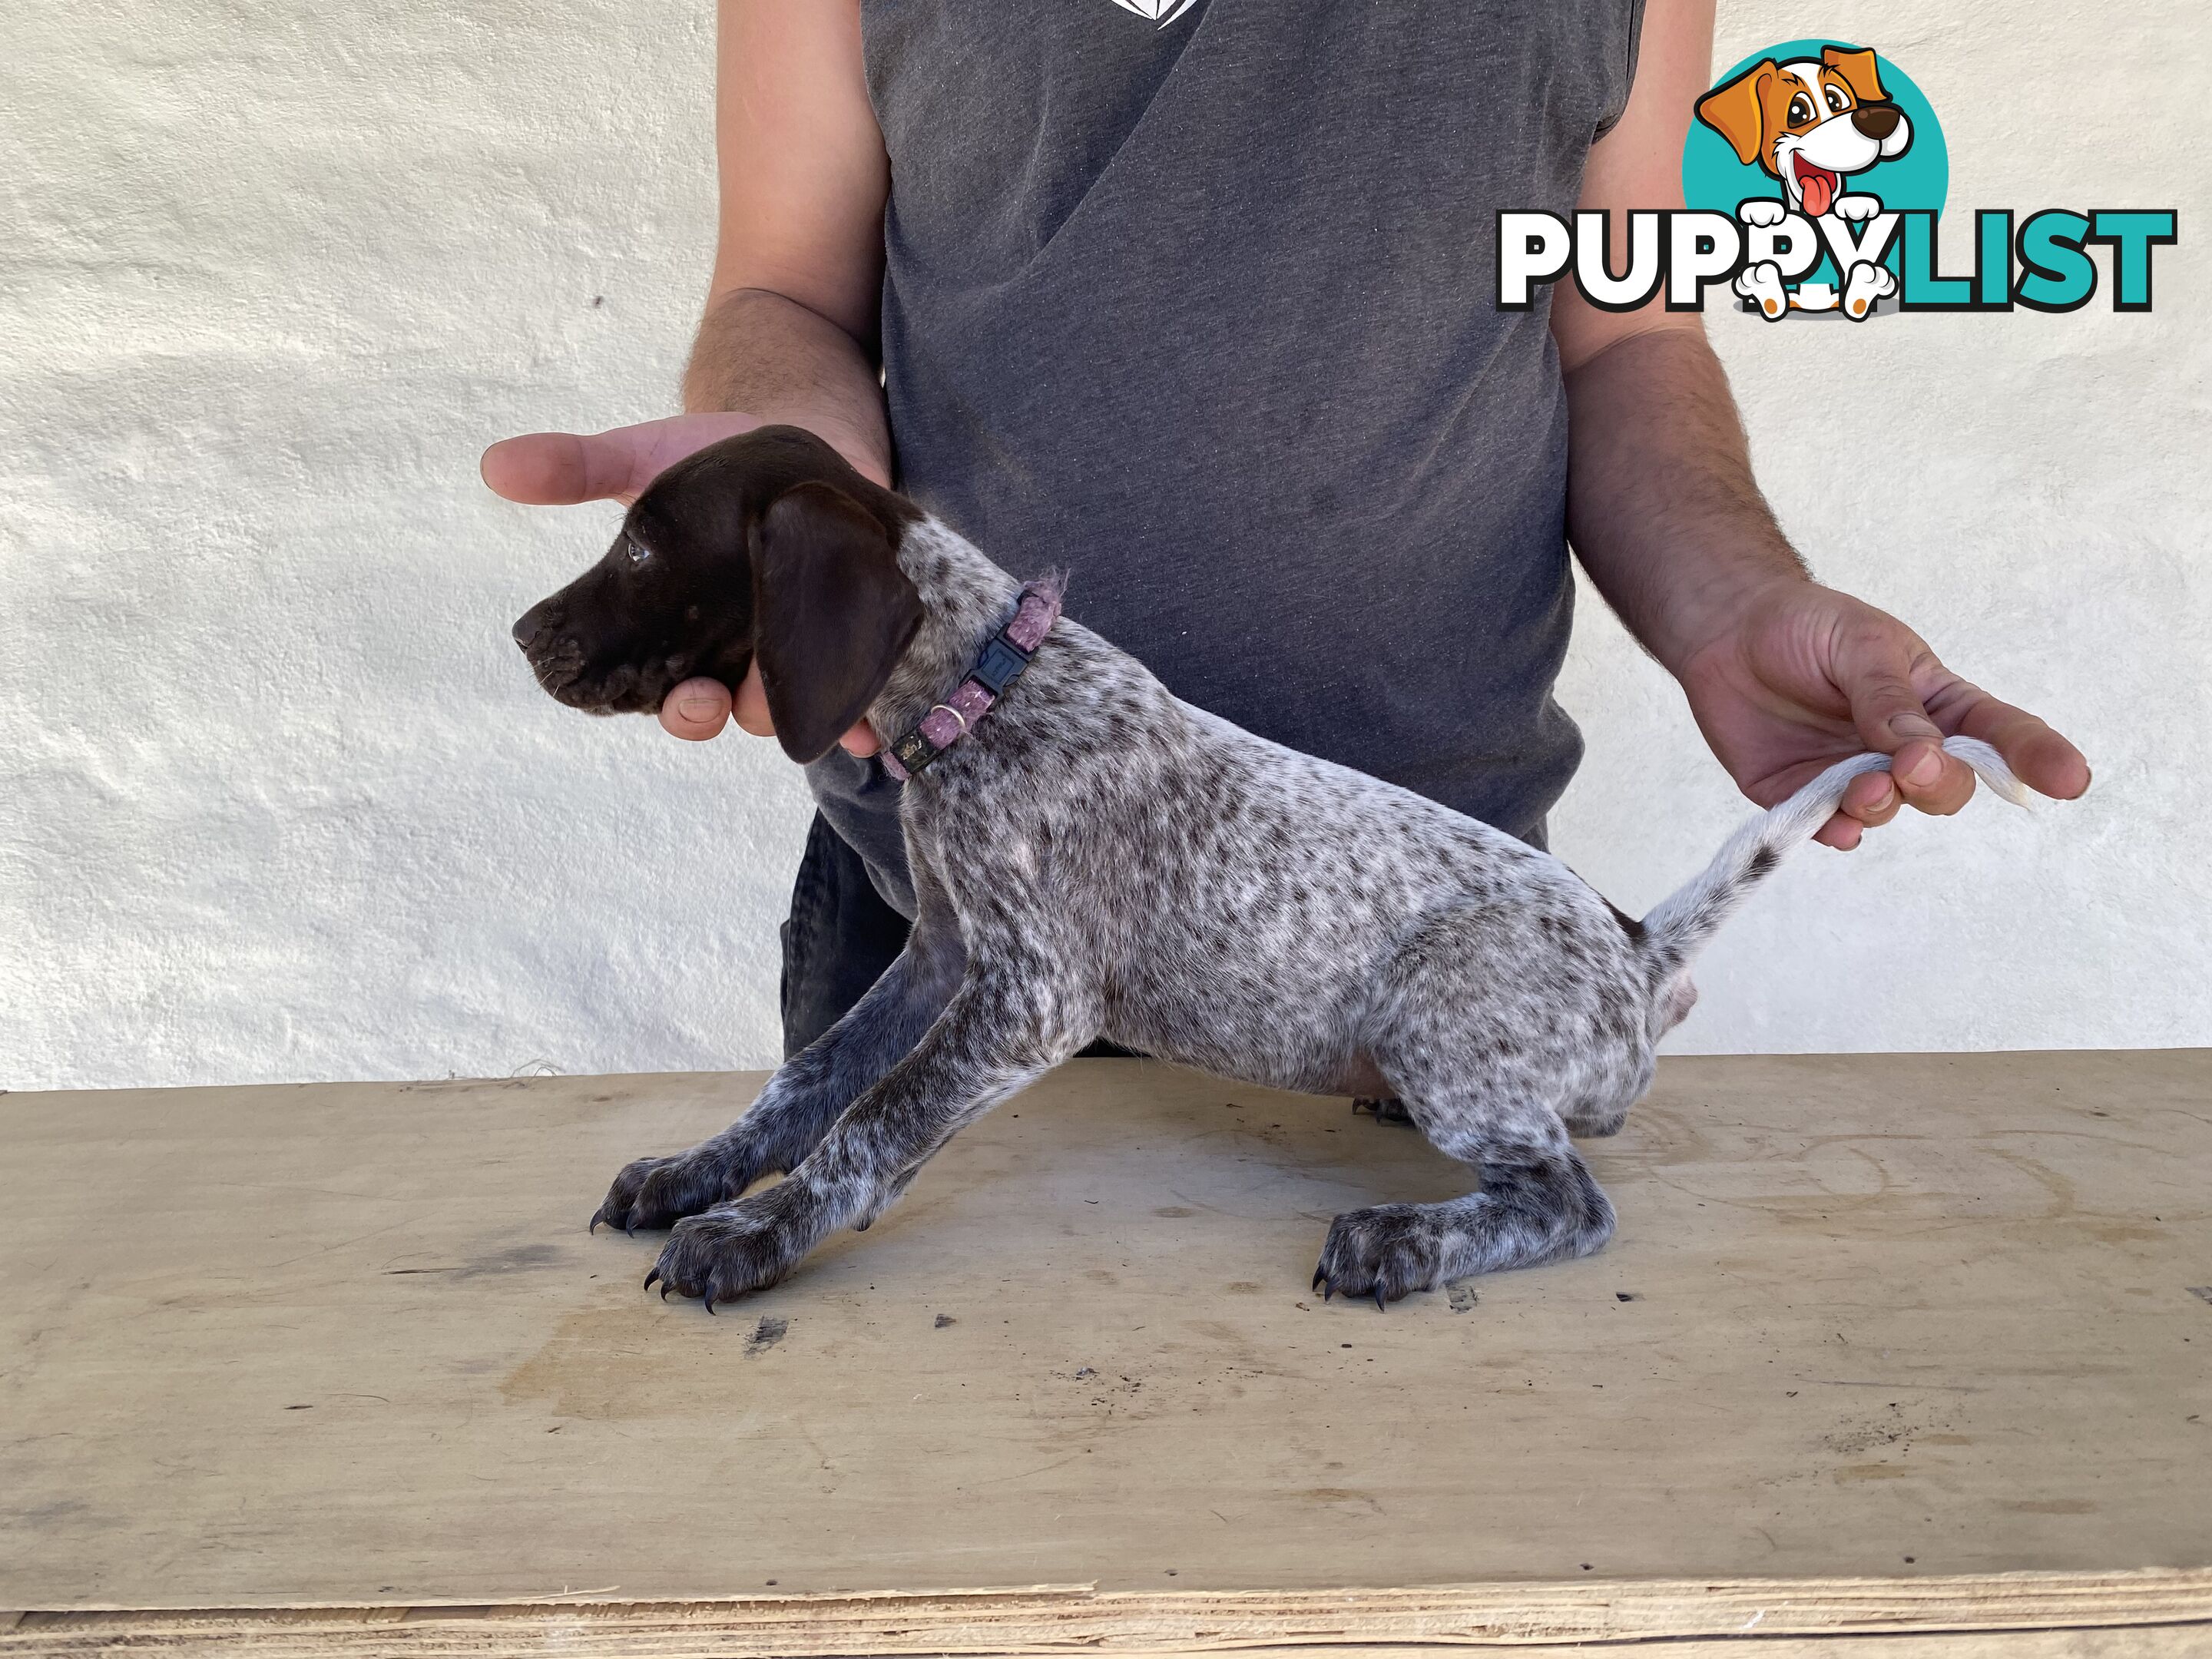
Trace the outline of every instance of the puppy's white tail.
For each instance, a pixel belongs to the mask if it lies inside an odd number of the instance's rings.
[[[1870,751],[1832,765],[1786,800],[1738,830],[1700,875],[1662,902],[1643,920],[1642,949],[1652,965],[1655,982],[1688,962],[1786,852],[1808,840],[1835,811],[1850,780],[1868,772],[1889,769],[1892,757]],[[1967,764],[1991,790],[2015,805],[2027,806],[2027,793],[1995,749],[1978,740],[1954,736],[1944,741],[1944,750]]]

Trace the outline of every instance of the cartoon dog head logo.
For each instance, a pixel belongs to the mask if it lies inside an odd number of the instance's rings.
[[[1828,45],[1817,58],[1781,63],[1766,58],[1705,94],[1695,106],[1698,118],[1728,140],[1741,163],[1757,166],[1780,182],[1788,208],[1817,220],[1848,203],[1843,181],[1906,152],[1913,138],[1911,121],[1883,90],[1875,52]],[[1858,219],[1880,207],[1877,199],[1861,211],[1844,210],[1842,216]]]
[[[1685,196],[1693,206],[1730,212],[1746,229],[1748,255],[1731,286],[1744,303],[1772,321],[1795,313],[1826,312],[1863,321],[1901,288],[1892,245],[1900,221],[1894,209],[1940,210],[1947,166],[1942,131],[1924,98],[1897,67],[1869,49],[1815,40],[1780,43],[1741,63],[1698,100],[1685,155]],[[1882,164],[1881,197],[1867,187],[1863,178]],[[1801,260],[1811,253],[1816,270]]]

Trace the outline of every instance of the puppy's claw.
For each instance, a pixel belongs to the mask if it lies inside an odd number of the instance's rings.
[[[604,1205],[599,1209],[595,1209],[587,1228],[587,1233],[595,1234],[597,1227],[601,1224],[604,1218]]]
[[[1322,1289],[1325,1281],[1326,1275],[1321,1269],[1317,1268],[1311,1280],[1311,1290],[1317,1291]]]
[[[1388,1304],[1383,1285],[1378,1281],[1374,1289],[1374,1297],[1378,1311],[1387,1311]]]
[[[668,1285],[664,1281],[660,1287],[660,1297],[665,1302],[668,1297],[670,1293]]]
[[[1326,1303],[1332,1299],[1334,1287],[1333,1279],[1325,1279],[1323,1290],[1324,1299]]]
[[[707,1312],[710,1315],[714,1314],[718,1287],[711,1280],[702,1292],[702,1300]]]
[[[646,1275],[641,1285],[641,1289],[651,1289],[656,1282],[661,1279],[662,1276],[659,1267],[657,1266]]]

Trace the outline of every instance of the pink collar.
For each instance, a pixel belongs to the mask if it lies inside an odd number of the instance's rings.
[[[1030,581],[1023,586],[1013,617],[985,643],[970,672],[945,702],[934,705],[913,728],[878,754],[886,773],[902,782],[926,768],[982,718],[1021,674],[1060,613],[1060,582],[1055,579]]]

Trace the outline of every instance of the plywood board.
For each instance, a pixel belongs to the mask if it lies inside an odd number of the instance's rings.
[[[714,1317],[638,1291],[658,1242],[582,1231],[608,1174],[630,1155],[685,1145],[735,1114],[758,1078],[694,1076],[6,1097],[0,1115],[14,1205],[0,1259],[0,1607],[57,1610],[491,1604],[565,1594],[623,1603],[1064,1584],[1111,1595],[1520,1586],[1594,1615],[1650,1581],[1878,1580],[1869,1599],[1830,1598],[1808,1630],[1873,1630],[1911,1586],[2019,1572],[2094,1574],[2212,1566],[2212,1054],[2179,1054],[1675,1060],[1620,1138],[1585,1147],[1621,1212],[1620,1237],[1600,1256],[1375,1308],[1318,1301],[1305,1287],[1329,1215],[1349,1206],[1459,1191],[1464,1175],[1407,1132],[1351,1116],[1344,1103],[1268,1094],[1137,1062],[1079,1061],[962,1135],[870,1233],[836,1239],[787,1285]],[[2098,1618],[2052,1603],[2000,1620],[2024,1628],[2208,1619],[2203,1578],[2130,1579]],[[2095,1577],[2034,1593],[2106,1595]]]
[[[1664,1654],[1666,1659],[1716,1659],[1723,1650],[1751,1659],[2163,1659],[2212,1653],[2212,1622],[2144,1623],[2206,1589],[2203,1575],[2169,1575],[2161,1607],[2154,1576],[2028,1575],[1983,1580],[1765,1582],[1754,1586],[1643,1583],[1597,1595],[1586,1587],[1360,1594],[1043,1594],[702,1603],[28,1614],[0,1643],[9,1659],[83,1659],[118,1651],[267,1659],[454,1659],[557,1652],[568,1659],[790,1659],[823,1654],[1012,1656],[1297,1654],[1323,1648],[1336,1659],[1513,1649]],[[2039,1618],[2124,1620],[2125,1623],[1957,1627]]]

